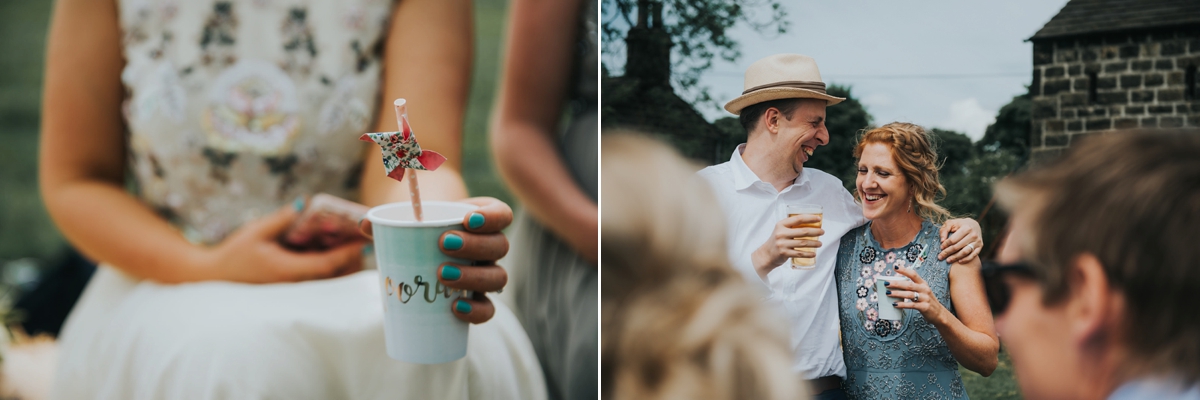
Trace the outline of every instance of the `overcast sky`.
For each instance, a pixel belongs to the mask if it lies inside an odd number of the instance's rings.
[[[1006,0],[1002,1],[926,0],[867,1],[863,0],[819,1],[784,1],[792,27],[786,35],[765,37],[739,24],[728,33],[741,44],[742,57],[734,63],[719,61],[700,80],[721,104],[739,95],[743,88],[743,73],[748,65],[761,58],[778,53],[798,53],[815,57],[825,82],[851,86],[853,95],[863,102],[878,124],[894,121],[905,121],[963,132],[976,141],[994,119],[996,112],[1014,96],[1025,92],[1031,80],[1032,46],[1026,41],[1066,4],[1067,0]],[[711,120],[731,115],[722,110],[700,106],[699,111]]]

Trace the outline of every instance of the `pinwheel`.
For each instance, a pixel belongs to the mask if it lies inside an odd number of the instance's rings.
[[[417,181],[416,170],[423,170],[433,171],[446,161],[445,157],[434,151],[421,149],[408,122],[405,99],[398,99],[394,102],[397,121],[400,130],[396,132],[367,133],[360,136],[359,140],[376,144],[381,147],[383,155],[383,161],[388,177],[402,182],[406,173],[408,174],[412,205],[415,217],[418,221],[422,220],[419,190]]]

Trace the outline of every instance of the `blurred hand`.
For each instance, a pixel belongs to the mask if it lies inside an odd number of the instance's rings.
[[[213,274],[215,279],[252,283],[292,282],[337,277],[361,270],[361,253],[366,239],[357,240],[322,251],[296,252],[282,246],[278,239],[296,217],[296,211],[289,205],[271,214],[245,224],[228,236],[218,245],[209,249],[200,261],[201,267]]]
[[[443,233],[439,240],[439,247],[444,254],[457,258],[472,260],[472,265],[446,263],[438,268],[438,280],[447,287],[473,291],[473,297],[460,299],[452,304],[452,312],[461,320],[471,323],[482,323],[491,319],[496,310],[484,292],[500,291],[507,284],[507,272],[494,262],[506,255],[509,247],[507,239],[501,231],[513,221],[512,209],[505,203],[492,197],[476,197],[460,201],[480,207],[465,216],[462,223],[466,230],[451,230]],[[369,220],[364,220],[359,224],[364,236],[372,237],[372,226]]]
[[[815,251],[799,251],[794,248],[814,248],[821,247],[822,243],[817,240],[796,240],[800,237],[819,237],[825,233],[822,228],[791,228],[803,224],[820,222],[821,216],[803,214],[785,218],[777,223],[769,239],[752,254],[752,261],[759,276],[765,280],[768,273],[775,268],[783,264],[787,259],[795,257],[806,258],[816,258]]]
[[[942,251],[938,255],[939,260],[946,260],[949,264],[971,262],[982,251],[983,245],[980,225],[974,219],[951,219],[944,223],[940,231]]]

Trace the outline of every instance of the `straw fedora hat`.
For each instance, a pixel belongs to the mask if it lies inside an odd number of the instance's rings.
[[[809,98],[827,100],[827,106],[842,102],[846,99],[826,94],[826,85],[822,80],[815,60],[807,56],[796,54],[776,54],[756,61],[747,68],[744,79],[744,90],[740,96],[726,103],[724,108],[732,114],[739,115],[742,109],[748,106],[767,101],[790,98]]]

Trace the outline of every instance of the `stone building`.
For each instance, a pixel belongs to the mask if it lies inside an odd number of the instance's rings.
[[[1071,0],[1029,40],[1033,45],[1033,79],[1030,89],[1032,102],[1031,159],[1035,162],[1055,157],[1074,142],[1089,135],[1145,127],[1200,127],[1200,89],[1197,84],[1197,68],[1200,64],[1200,0]]]

